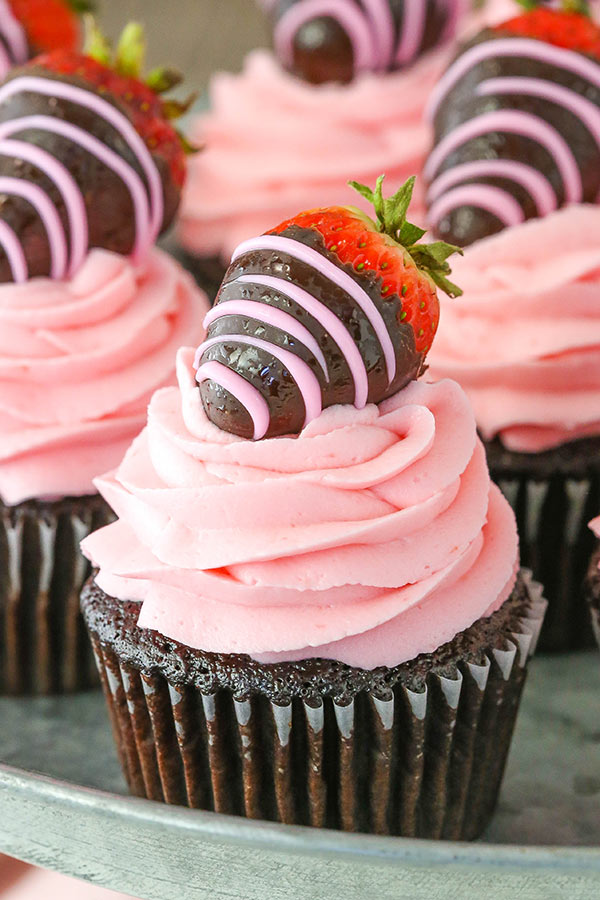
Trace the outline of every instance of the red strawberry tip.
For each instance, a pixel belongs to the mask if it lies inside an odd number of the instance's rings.
[[[378,176],[374,191],[367,186],[354,181],[347,183],[375,207],[377,231],[386,234],[405,249],[412,258],[419,269],[429,276],[438,287],[451,297],[462,296],[462,290],[448,279],[451,269],[448,258],[456,253],[463,255],[463,251],[460,247],[441,241],[426,244],[420,243],[427,231],[407,221],[407,216],[415,186],[416,176],[411,176],[391,198],[385,198],[383,194],[383,184],[385,175]]]

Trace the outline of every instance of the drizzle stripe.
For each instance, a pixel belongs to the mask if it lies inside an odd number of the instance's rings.
[[[322,410],[321,388],[317,378],[308,364],[293,353],[269,342],[247,335],[225,335],[207,339],[197,351],[200,356],[214,345],[226,343],[238,343],[251,346],[264,351],[278,359],[289,372],[296,383],[302,396],[306,412],[304,426],[319,416]]]
[[[268,430],[270,419],[270,414],[267,402],[258,389],[236,372],[218,361],[210,361],[200,366],[196,374],[196,380],[199,384],[206,380],[210,380],[225,389],[243,405],[252,419],[254,427],[253,440],[261,440]]]
[[[258,300],[244,299],[236,299],[219,303],[208,312],[204,320],[205,330],[215,321],[227,316],[238,316],[251,318],[283,331],[299,341],[314,355],[322,369],[327,381],[329,381],[328,367],[324,356],[315,338],[308,329],[290,314],[280,309]]]
[[[354,340],[339,318],[324,304],[307,291],[297,285],[275,277],[266,275],[242,275],[236,280],[243,283],[255,283],[273,288],[286,296],[308,312],[327,332],[337,345],[344,358],[352,376],[355,388],[355,407],[361,409],[366,405],[368,397],[368,376],[363,358]]]
[[[491,177],[507,178],[521,185],[531,196],[535,203],[540,216],[544,216],[555,210],[558,205],[557,198],[552,186],[545,176],[536,169],[515,160],[494,159],[496,160],[477,160],[461,164],[444,172],[431,184],[427,195],[428,203],[432,204],[446,191],[460,183],[471,179]]]
[[[21,243],[12,228],[4,221],[0,219],[0,244],[3,248],[10,266],[14,282],[19,283],[26,282],[28,278],[28,268],[26,258]]]
[[[135,255],[139,257],[152,243],[150,231],[150,215],[147,192],[139,175],[125,160],[103,143],[82,129],[65,121],[46,116],[34,115],[0,123],[0,141],[12,134],[31,128],[37,128],[55,133],[70,139],[94,155],[105,165],[113,170],[123,181],[130,192],[135,212],[136,228]]]
[[[2,79],[6,77],[12,67],[13,63],[4,45],[0,40],[0,76]]]
[[[7,0],[0,0],[0,29],[12,53],[12,59],[9,61],[10,65],[26,63],[29,55],[29,50],[24,28],[15,16]]]
[[[160,232],[164,215],[163,192],[160,174],[152,156],[146,145],[128,118],[110,103],[91,91],[55,80],[31,76],[24,76],[8,82],[0,87],[0,104],[18,92],[28,91],[62,99],[79,105],[91,110],[111,124],[135,154],[148,181],[151,205],[151,231],[148,241],[148,248],[154,243]]]
[[[246,241],[238,246],[232,256],[232,262],[245,252],[269,250],[284,253],[307,264],[326,277],[352,297],[362,310],[370,323],[380,343],[386,364],[388,384],[392,383],[396,375],[396,359],[393,345],[383,317],[365,290],[349,275],[317,251],[292,239],[275,235],[264,235]]]
[[[516,57],[520,56],[552,65],[572,72],[600,88],[600,66],[590,58],[566,49],[553,46],[538,40],[523,38],[506,38],[487,41],[470,48],[452,64],[433,90],[426,108],[426,117],[432,121],[444,99],[457,83],[469,70],[485,60],[503,57]]]
[[[63,197],[69,220],[70,228],[71,254],[68,273],[71,277],[84,261],[88,246],[88,226],[85,205],[81,192],[72,176],[62,163],[49,153],[35,145],[15,140],[2,140],[0,144],[0,156],[14,157],[29,162],[35,166],[54,182]]]
[[[492,213],[506,226],[517,225],[524,221],[525,215],[518,201],[507,191],[498,187],[481,184],[472,184],[457,187],[449,191],[438,199],[430,208],[428,217],[432,224],[436,224],[450,212],[458,207],[471,206],[484,209]]]
[[[379,64],[376,68],[385,70],[392,64],[394,55],[394,39],[395,27],[390,7],[389,0],[361,0],[372,29]]]
[[[426,177],[431,180],[447,157],[462,145],[475,138],[495,131],[512,133],[533,139],[546,148],[553,158],[564,183],[566,199],[570,202],[580,202],[583,192],[579,168],[570,148],[562,136],[551,126],[543,120],[531,114],[514,110],[499,110],[483,114],[462,124],[452,131],[435,147],[426,164],[424,172]]]
[[[288,67],[293,64],[293,37],[300,27],[310,20],[322,16],[332,17],[337,20],[346,31],[354,47],[354,63],[357,70],[373,68],[377,62],[377,54],[370,31],[366,26],[364,13],[359,7],[341,0],[305,0],[305,2],[291,6],[276,24],[274,32],[275,45],[278,54]]]
[[[61,221],[56,209],[42,188],[23,179],[6,176],[0,176],[0,193],[17,196],[23,198],[35,208],[46,230],[51,256],[51,263],[50,276],[55,279],[61,279],[65,277],[67,266],[67,248]]]
[[[593,137],[600,152],[600,109],[591,101],[572,90],[560,85],[540,79],[525,77],[497,77],[478,84],[477,92],[478,96],[485,96],[512,93],[540,98],[562,106],[576,116],[586,127]]]
[[[396,62],[400,65],[405,65],[411,62],[416,56],[422,44],[426,21],[426,0],[404,0],[404,20],[396,57]]]

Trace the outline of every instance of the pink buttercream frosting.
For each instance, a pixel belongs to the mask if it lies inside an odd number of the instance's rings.
[[[513,512],[490,479],[469,402],[457,384],[448,380],[433,385],[417,381],[380,405],[358,410],[351,406],[329,407],[296,437],[250,442],[219,430],[205,416],[194,377],[192,349],[182,349],[177,364],[179,387],[157,391],[150,404],[147,427],[132,445],[118,469],[95,482],[118,516],[118,521],[86,539],[82,549],[99,569],[97,582],[109,595],[141,602],[139,624],[195,648],[224,653],[246,653],[263,662],[324,657],[367,668],[401,663],[438,647],[477,620],[494,612],[509,595],[514,583],[518,551]]]
[[[32,497],[45,498],[94,493],[93,477],[116,464],[145,423],[146,406],[154,389],[174,382],[174,356],[179,346],[193,338],[202,339],[207,300],[177,263],[159,250],[152,251],[144,264],[135,265],[126,257],[94,249],[72,281],[34,279],[22,285],[7,284],[0,286],[0,499],[11,505]]]
[[[411,175],[421,172],[431,141],[431,132],[422,119],[426,100],[449,58],[446,50],[427,55],[408,70],[384,75],[362,74],[349,85],[309,85],[284,71],[270,52],[258,49],[247,57],[242,74],[215,74],[210,87],[210,111],[196,120],[191,139],[205,146],[203,152],[190,159],[188,180],[183,197],[179,233],[182,244],[190,251],[203,256],[219,255],[226,261],[240,242],[271,227],[306,208],[334,205],[358,205],[368,211],[368,204],[345,183],[352,178],[372,185],[383,171],[387,174],[387,191],[395,190]],[[419,184],[411,216],[418,221],[425,218]]]
[[[428,358],[430,379],[453,378],[465,389],[472,403],[480,432],[486,440],[499,435],[507,449],[524,452],[539,452],[577,438],[600,434],[600,208],[590,205],[573,205],[539,220],[530,221],[473,244],[453,265],[453,278],[464,290],[463,296],[444,305],[436,338]]]

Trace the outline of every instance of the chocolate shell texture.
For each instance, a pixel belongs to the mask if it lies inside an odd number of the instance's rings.
[[[85,82],[52,74],[41,67],[16,68],[0,87],[0,282],[21,282],[38,275],[59,279],[71,277],[79,268],[90,248],[97,247],[140,258],[144,256],[175,212],[178,200],[164,192],[159,165],[119,104],[89,89]]]
[[[318,230],[291,225],[280,234],[265,235],[245,242],[236,250],[213,309],[207,314],[207,338],[197,351],[195,364],[203,405],[208,416],[220,429],[251,439],[297,434],[327,406],[350,403],[359,408],[392,395],[420,374],[424,356],[416,350],[413,327],[401,320],[402,300],[398,295],[381,298],[379,278],[373,273],[359,275],[351,266],[343,265],[328,251]]]
[[[274,41],[276,53],[286,68],[308,81],[315,84],[332,81],[349,82],[359,72],[383,72],[401,69],[411,64],[426,51],[451,38],[456,32],[458,21],[465,7],[465,0],[280,0],[271,5],[274,22]]]
[[[463,48],[440,81],[431,98],[429,113],[435,128],[435,145],[426,165],[428,218],[430,227],[442,239],[463,246],[531,218],[546,215],[568,203],[597,203],[600,195],[600,65],[593,57],[537,40],[486,30]]]

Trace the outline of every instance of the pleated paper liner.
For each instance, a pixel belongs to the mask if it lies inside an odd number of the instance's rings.
[[[81,589],[90,572],[89,564],[80,552],[79,543],[88,533],[108,523],[113,517],[109,508],[99,495],[53,501],[28,501],[10,508],[0,503],[0,694],[47,694],[76,691],[99,683],[94,661],[79,606]]]
[[[594,634],[599,647],[600,645],[600,546],[596,540],[596,549],[590,561],[586,581],[586,598],[588,602],[592,625]]]
[[[240,675],[231,673],[232,688],[227,686],[227,657],[212,656],[222,662],[213,670],[219,685],[211,685],[210,666],[192,665],[179,652],[182,646],[158,637],[158,645],[166,655],[162,665],[146,666],[134,662],[136,636],[135,611],[116,613],[117,623],[108,625],[114,601],[89,582],[82,599],[123,768],[132,794],[168,803],[267,820],[356,831],[432,838],[473,839],[483,831],[495,806],[530,656],[534,652],[546,606],[539,585],[524,571],[509,603],[519,607],[511,622],[517,627],[500,629],[469,658],[453,663],[446,648],[465,646],[471,629],[460,636],[462,643],[446,645],[435,664],[436,654],[418,659],[410,677],[405,673],[413,664],[379,672],[376,690],[358,689],[354,696],[330,696],[322,677],[304,685],[303,694],[282,700],[269,696],[279,681],[263,667],[270,688],[239,695]],[[369,683],[371,673],[349,668],[349,686]],[[197,672],[207,673],[201,689]],[[195,683],[189,683],[193,667]]]
[[[593,646],[593,638],[584,591],[584,580],[596,541],[587,524],[600,511],[600,439],[585,439],[539,454],[518,454],[500,450],[497,441],[486,445],[491,477],[498,484],[515,511],[519,532],[521,561],[544,586],[544,594],[549,604],[539,644],[540,651],[565,651]]]

